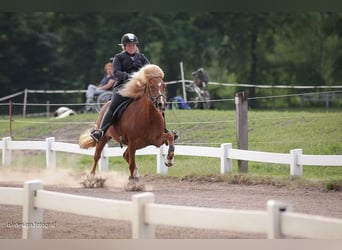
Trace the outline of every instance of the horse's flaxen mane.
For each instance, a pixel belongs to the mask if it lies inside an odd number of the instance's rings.
[[[141,97],[144,93],[145,88],[151,78],[158,77],[162,78],[163,80],[164,74],[164,73],[159,66],[152,64],[148,64],[143,67],[137,72],[134,73],[130,81],[121,89],[119,93],[123,96],[130,97],[134,99]]]

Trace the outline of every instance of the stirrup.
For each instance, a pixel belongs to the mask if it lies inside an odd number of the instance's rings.
[[[103,131],[98,129],[95,129],[91,131],[90,135],[92,139],[96,142],[99,142],[102,137],[104,133]]]

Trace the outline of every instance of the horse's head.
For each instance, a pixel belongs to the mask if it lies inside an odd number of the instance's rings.
[[[154,77],[149,80],[147,88],[148,88],[149,97],[151,101],[154,105],[159,111],[163,111],[166,109],[167,103],[167,99],[165,94],[166,90],[166,85],[162,78],[160,77]]]
[[[147,93],[150,99],[157,109],[161,111],[164,111],[167,105],[165,92],[166,86],[163,80],[164,73],[160,67],[156,65],[152,64],[148,64],[143,67],[137,72],[133,74],[131,79],[124,87],[120,92],[121,95],[129,97],[136,99],[141,97]]]

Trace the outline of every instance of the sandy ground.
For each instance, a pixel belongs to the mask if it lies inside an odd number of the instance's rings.
[[[152,176],[143,176],[140,181],[146,185],[146,190],[154,193],[156,203],[218,208],[258,210],[265,210],[267,201],[271,199],[283,201],[293,205],[293,210],[302,213],[332,217],[342,219],[342,192],[332,191],[323,191],[316,188],[279,187],[263,185],[235,185],[222,182],[179,180],[169,178]],[[108,172],[101,175],[108,179],[104,188],[90,189],[83,188],[80,184],[83,174],[65,170],[50,171],[46,170],[32,170],[23,172],[22,168],[1,167],[0,172],[0,187],[22,187],[24,181],[35,179],[43,179],[44,189],[54,191],[87,196],[119,200],[130,200],[133,195],[141,192],[128,192],[124,190],[124,186],[127,182],[127,176],[123,176],[113,172]],[[90,217],[44,210],[44,223],[51,223],[49,227],[43,230],[43,238],[58,239],[131,239],[131,224],[125,221],[101,219]],[[266,238],[265,234],[254,234],[223,231],[164,226],[156,225],[156,238],[163,239],[192,239],[196,238],[209,239],[223,238],[227,239]],[[22,230],[9,225],[22,222],[22,207],[5,205],[0,205],[0,239],[18,239],[22,237]]]

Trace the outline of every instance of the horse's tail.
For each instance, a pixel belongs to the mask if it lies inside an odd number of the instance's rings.
[[[96,122],[95,127],[86,129],[86,130],[82,132],[79,138],[79,144],[80,148],[86,149],[91,147],[95,147],[96,146],[96,142],[92,139],[90,135],[90,131],[95,128],[99,128],[102,118],[107,108],[110,104],[110,101],[107,101],[102,107],[99,112],[98,117]]]
[[[96,143],[91,137],[90,135],[90,131],[94,128],[89,128],[82,132],[79,138],[79,144],[80,148],[85,149],[87,149],[91,147],[95,147]]]

